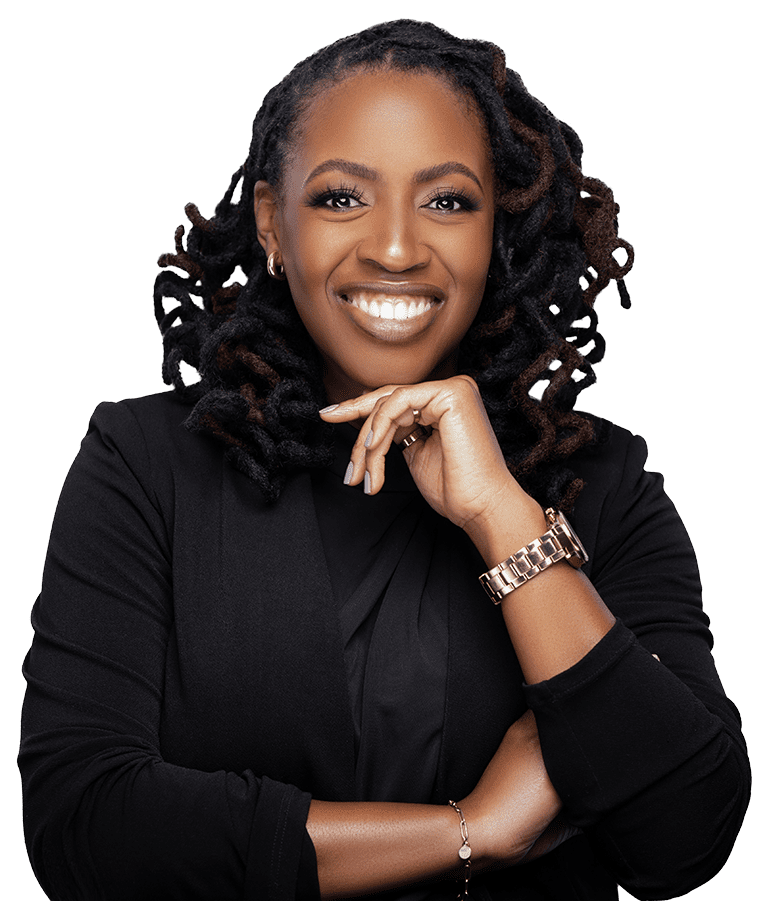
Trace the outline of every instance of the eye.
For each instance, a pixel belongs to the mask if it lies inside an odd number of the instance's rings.
[[[463,211],[475,210],[479,209],[479,204],[474,198],[467,194],[462,190],[452,189],[448,190],[444,189],[440,189],[431,196],[425,206],[429,209],[444,213],[451,213]]]
[[[351,209],[362,205],[359,198],[347,193],[339,192],[335,192],[328,196],[323,205],[327,206],[334,209]]]
[[[451,196],[442,196],[435,199],[428,204],[430,208],[445,212],[451,212],[463,208],[463,207],[459,200]]]
[[[308,199],[308,205],[314,207],[324,207],[330,209],[344,211],[355,209],[364,205],[361,192],[354,188],[345,186],[337,188],[326,188],[310,195]]]

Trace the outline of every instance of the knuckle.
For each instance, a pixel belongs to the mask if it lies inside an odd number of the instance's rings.
[[[474,379],[470,376],[466,374],[459,374],[456,378],[464,383],[471,388],[474,392],[479,393],[478,385]]]

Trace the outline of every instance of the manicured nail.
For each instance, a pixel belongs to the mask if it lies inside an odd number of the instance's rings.
[[[349,485],[352,478],[353,471],[354,465],[352,461],[350,461],[346,470],[343,481],[344,485]]]
[[[364,493],[368,495],[371,493],[371,481],[370,476],[368,471],[365,471],[364,482]]]
[[[319,411],[320,414],[328,413],[334,410],[338,407],[339,407],[339,404],[334,404],[324,408]]]
[[[370,447],[373,437],[373,430],[370,430],[365,440],[364,445],[366,448]]]

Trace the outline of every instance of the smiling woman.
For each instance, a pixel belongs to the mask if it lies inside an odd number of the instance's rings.
[[[98,407],[57,509],[30,653],[21,752],[27,844],[38,879],[51,898],[278,899],[385,895],[405,901],[443,901],[456,895],[494,900],[616,897],[619,883],[640,898],[674,897],[708,880],[726,860],[748,804],[749,771],[739,718],[716,677],[692,547],[658,476],[644,472],[645,442],[573,407],[604,351],[593,304],[600,291],[615,279],[624,305],[633,251],[617,234],[617,206],[607,185],[582,173],[578,136],[527,92],[494,43],[460,40],[427,23],[398,21],[343,39],[299,64],[263,101],[246,161],[209,220],[189,204],[190,234],[177,229],[175,253],[163,255],[154,297],[165,350],[164,376],[175,392]],[[200,381],[184,385],[182,362],[198,369]]]
[[[337,402],[389,384],[414,383],[456,374],[458,349],[477,313],[484,292],[491,254],[494,213],[494,180],[488,138],[478,112],[458,104],[456,89],[434,75],[377,70],[351,75],[318,97],[305,113],[288,165],[282,174],[279,200],[268,182],[258,182],[255,193],[257,229],[261,246],[281,259],[299,315],[322,356],[328,400]]]

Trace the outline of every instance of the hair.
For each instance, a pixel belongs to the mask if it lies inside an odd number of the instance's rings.
[[[493,43],[459,39],[429,23],[402,20],[380,24],[324,48],[297,65],[266,97],[255,119],[249,155],[208,220],[190,203],[185,210],[192,226],[184,246],[182,225],[175,232],[175,252],[160,256],[154,307],[164,343],[163,379],[194,406],[185,424],[192,430],[209,434],[224,442],[228,459],[259,485],[268,501],[275,501],[287,476],[300,467],[322,467],[331,461],[332,427],[320,420],[317,410],[326,403],[320,358],[295,309],[287,283],[269,278],[254,219],[253,192],[257,180],[267,180],[279,193],[286,159],[315,97],[356,70],[388,69],[436,74],[455,86],[459,96],[472,97],[489,134],[497,191],[492,255],[487,286],[478,314],[460,347],[459,370],[475,378],[511,472],[538,501],[570,509],[584,484],[569,471],[566,460],[579,449],[600,439],[597,421],[573,411],[577,395],[596,380],[593,367],[603,357],[605,347],[594,308],[595,296],[613,280],[617,280],[623,306],[631,305],[622,280],[633,263],[633,249],[617,235],[617,206],[610,188],[580,171],[582,145],[576,133],[528,92],[518,74],[506,68],[504,53]],[[199,371],[200,381],[185,386],[180,369],[182,361]],[[628,257],[622,266],[612,255],[620,247]],[[546,384],[539,400],[532,388],[540,381]],[[239,266],[246,283],[233,277]],[[165,312],[164,300],[177,303]]]

